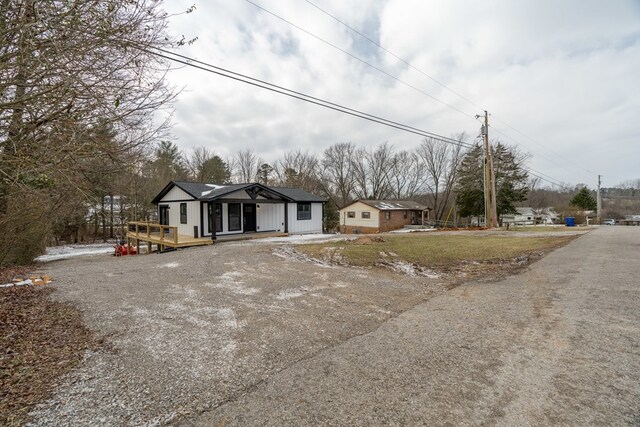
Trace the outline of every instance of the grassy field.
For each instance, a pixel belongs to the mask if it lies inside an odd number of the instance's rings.
[[[580,226],[573,227],[561,226],[542,226],[510,226],[508,230],[504,227],[499,230],[503,231],[509,231],[528,232],[532,233],[545,232],[568,232],[585,231],[590,230],[594,227]]]
[[[312,257],[320,259],[335,259],[339,258],[341,262],[357,266],[373,266],[383,259],[388,260],[389,258],[426,267],[447,267],[472,261],[487,261],[511,259],[534,252],[544,252],[565,244],[576,237],[574,236],[546,237],[521,237],[470,235],[411,235],[375,237],[362,237],[352,241],[331,242],[298,246],[299,250]]]

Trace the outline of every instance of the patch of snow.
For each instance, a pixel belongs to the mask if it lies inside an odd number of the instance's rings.
[[[414,229],[408,229],[402,228],[404,229],[395,230],[388,232],[391,233],[404,233],[423,232],[429,232],[436,231],[438,230],[434,228]]]
[[[277,299],[282,300],[288,300],[302,296],[304,294],[301,290],[289,289],[288,290],[280,291],[276,296]]]
[[[218,189],[224,188],[226,187],[222,185],[208,184],[204,184],[208,187],[212,188],[212,190],[203,191],[201,194],[201,197],[203,197],[208,195],[214,191]]]
[[[260,239],[253,240],[252,242],[261,243],[287,243],[296,244],[309,242],[318,243],[333,241],[346,240],[346,237],[338,234],[304,234],[300,235],[292,235],[284,237],[276,237]]]
[[[0,285],[0,288],[10,287],[17,286],[26,286],[33,285],[33,282],[30,280],[32,279],[28,279],[23,281],[13,283],[9,283]]]
[[[97,255],[98,254],[114,253],[114,247],[112,243],[104,243],[100,244],[87,244],[67,245],[51,247],[47,247],[44,255],[37,257],[34,261],[43,262],[47,262],[51,261],[71,258],[79,256]]]
[[[171,263],[167,263],[160,266],[162,268],[175,268],[179,266],[180,266],[180,264],[176,262],[169,262]]]

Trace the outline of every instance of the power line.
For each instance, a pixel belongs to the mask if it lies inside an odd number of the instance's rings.
[[[380,68],[336,45],[305,29],[255,3],[251,0],[244,0],[266,13],[288,24],[310,36],[311,36],[324,43],[360,62],[391,78],[424,95],[444,105],[469,118],[473,119],[473,116],[439,99],[417,87]]]
[[[495,119],[503,124],[507,127],[541,147],[545,149],[550,153],[561,157],[565,160],[571,163],[578,168],[581,172],[584,171],[588,173],[592,173],[589,169],[584,169],[584,165],[579,165],[571,159],[557,153],[547,147],[533,138],[525,134],[498,117],[493,117]]]
[[[573,172],[572,172],[565,166],[553,159],[538,153],[538,156],[546,160],[567,171],[571,173],[575,173]],[[517,141],[510,136],[505,133],[494,127],[490,128],[495,132],[503,136],[508,139],[513,141],[517,143]],[[586,177],[587,176],[582,174],[584,173],[581,170],[580,174],[584,177]]]
[[[168,60],[205,71],[258,87],[310,103],[356,117],[377,123],[421,136],[438,140],[443,142],[462,146],[466,148],[472,147],[472,145],[461,141],[417,128],[351,108],[280,86],[274,84],[223,68],[160,48],[152,48],[155,50],[150,50],[144,47],[138,48],[148,53]]]
[[[401,62],[411,68],[465,101],[471,105],[482,110],[486,110],[470,99],[459,93],[412,64],[381,45],[377,42],[346,23],[334,15],[309,0],[304,0],[309,4],[321,12],[330,17],[342,25]],[[582,169],[585,167],[579,165],[567,157],[554,152],[544,145],[515,128],[499,118],[492,115],[492,117],[502,123],[509,128],[540,146],[548,151],[552,154],[562,157],[567,161],[578,167],[581,174],[586,170],[587,174],[592,172],[587,169]],[[501,134],[517,143],[517,141],[505,134],[500,132]],[[565,165],[555,164],[570,172]],[[255,5],[252,1],[246,0],[247,1]]]
[[[481,110],[485,110],[485,109],[466,97],[446,85],[420,69],[416,67],[406,60],[392,52],[375,41],[330,13],[309,0],[304,0],[309,4],[320,11],[325,14],[368,41],[398,60],[412,69],[418,72],[431,80],[450,92],[469,103],[471,105]]]

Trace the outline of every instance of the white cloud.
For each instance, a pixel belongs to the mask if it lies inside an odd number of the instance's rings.
[[[604,3],[597,1],[490,1],[486,2],[401,0],[358,2],[312,0],[320,6],[459,93],[490,110],[494,129],[510,136],[510,140],[494,131],[492,135],[517,143],[532,154],[531,167],[563,181],[595,183],[597,173],[604,174],[606,186],[639,175],[636,162],[640,155],[636,137],[640,132],[640,74],[640,7],[633,0]],[[173,18],[172,32],[200,38],[194,45],[181,49],[183,54],[283,86],[427,130],[446,135],[465,131],[474,137],[478,132],[478,122],[384,75],[245,2],[208,1],[196,4],[196,12]],[[337,141],[351,141],[363,147],[387,140],[398,147],[409,148],[421,142],[419,137],[377,125],[188,67],[171,73],[171,81],[185,88],[176,105],[174,132],[182,149],[208,145],[226,158],[239,149],[251,147],[269,162],[278,158],[286,149],[301,148],[318,152]],[[253,1],[471,116],[482,111],[363,40],[304,1],[253,0]],[[548,147],[544,148],[511,130],[500,119]],[[194,0],[172,2],[172,12],[188,8]]]

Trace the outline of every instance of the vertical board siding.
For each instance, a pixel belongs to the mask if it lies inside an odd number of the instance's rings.
[[[297,203],[289,203],[288,208],[288,232],[292,234],[322,233],[322,203],[311,203],[311,220],[297,220]]]
[[[257,203],[261,207],[257,209],[257,231],[284,231],[284,204],[278,203],[277,204],[271,203]]]
[[[169,226],[178,226],[178,234],[193,236],[194,226],[198,226],[198,230],[200,229],[200,218],[199,213],[200,205],[200,201],[178,202],[169,202],[161,201],[158,205],[168,205],[169,207],[168,213],[169,213]],[[180,203],[187,203],[187,224],[180,224]],[[197,234],[200,235],[200,230]]]
[[[183,190],[176,186],[174,186],[162,199],[161,203],[172,201],[181,200],[190,200],[195,199]]]

